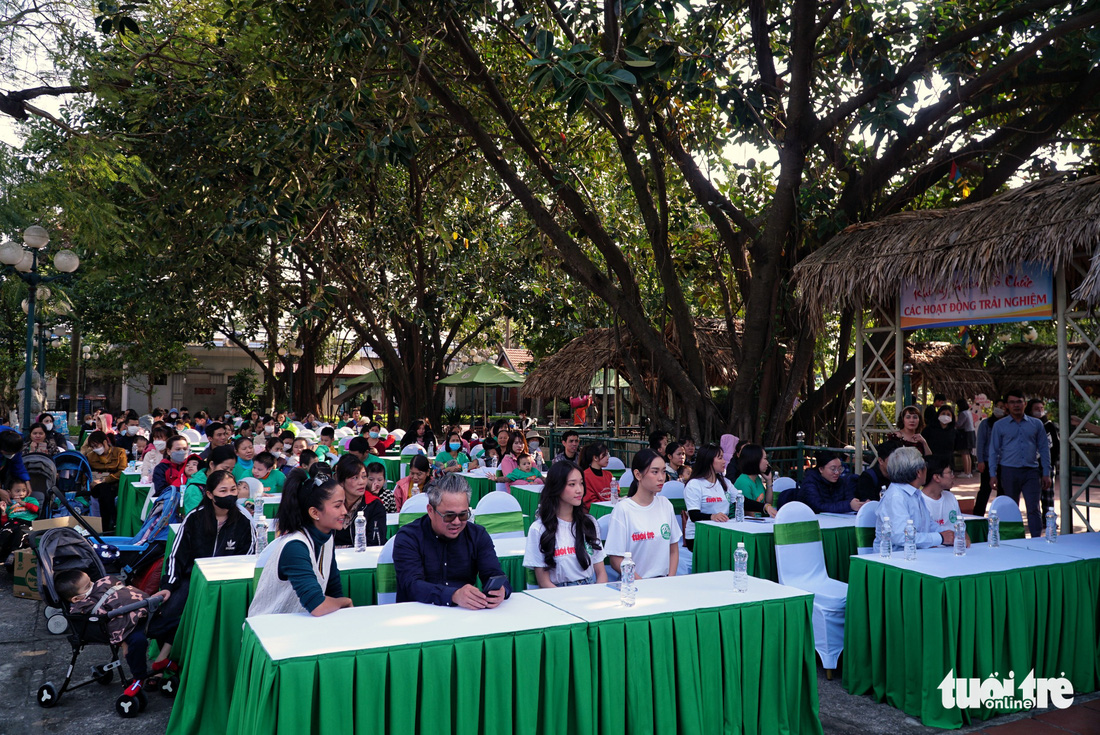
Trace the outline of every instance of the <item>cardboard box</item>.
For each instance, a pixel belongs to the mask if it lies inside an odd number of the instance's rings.
[[[40,600],[37,561],[32,550],[27,548],[14,551],[13,588],[14,597],[36,600]]]
[[[88,535],[87,531],[81,527],[75,518],[71,516],[64,516],[48,519],[36,520],[32,522],[32,531],[39,531],[54,528],[75,528],[81,531],[84,535]],[[94,532],[98,533],[102,533],[102,526],[100,517],[94,517],[83,516],[84,519]]]

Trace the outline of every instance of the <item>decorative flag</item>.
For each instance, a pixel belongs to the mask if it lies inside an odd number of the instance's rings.
[[[954,161],[952,161],[950,169],[950,181],[955,181],[962,178],[962,174],[960,170]]]

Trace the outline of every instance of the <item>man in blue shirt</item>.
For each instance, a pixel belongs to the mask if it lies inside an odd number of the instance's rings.
[[[887,472],[892,481],[877,509],[877,516],[880,522],[885,518],[889,518],[891,526],[891,540],[893,549],[902,549],[904,545],[904,533],[908,521],[913,520],[916,533],[916,548],[927,548],[941,545],[951,545],[954,541],[954,530],[938,531],[922,495],[921,488],[925,484],[927,469],[924,459],[916,448],[903,447],[893,452],[887,461]]]
[[[474,585],[479,577],[484,586],[494,576],[504,576],[491,536],[483,527],[470,523],[470,490],[465,478],[451,472],[431,483],[427,489],[429,502],[427,515],[402,527],[394,539],[393,557],[397,582],[396,602],[416,601],[429,604],[457,606],[473,610],[495,608],[513,592],[508,582],[494,592],[484,593]]]
[[[993,494],[1005,494],[1019,504],[1021,493],[1026,504],[1028,525],[1032,538],[1042,534],[1044,524],[1040,508],[1040,494],[1051,487],[1051,467],[1049,443],[1042,421],[1025,414],[1025,399],[1022,391],[1012,390],[1006,393],[1008,416],[993,425],[989,444],[989,469]]]
[[[0,425],[0,500],[6,501],[10,500],[9,490],[15,487],[24,486],[29,494],[30,488],[30,478],[22,460],[23,438],[21,434],[9,426]]]

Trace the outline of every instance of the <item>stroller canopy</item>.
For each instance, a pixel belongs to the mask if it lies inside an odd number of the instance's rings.
[[[31,534],[32,547],[38,560],[39,576],[39,587],[48,605],[55,607],[63,607],[62,602],[57,594],[54,582],[55,575],[60,572],[70,570],[83,570],[94,580],[99,579],[106,575],[106,570],[91,543],[74,528],[53,528]]]

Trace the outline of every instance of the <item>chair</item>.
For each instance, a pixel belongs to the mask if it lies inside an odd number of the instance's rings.
[[[661,495],[670,500],[684,498],[684,483],[677,481],[666,481],[661,491]]]
[[[201,434],[195,429],[188,428],[181,431],[180,434],[188,439],[189,443],[199,443],[204,440]]]
[[[621,459],[617,457],[611,456],[608,461],[606,469],[611,470],[624,470],[626,469],[625,465]]]
[[[774,497],[777,497],[786,490],[796,487],[797,483],[794,478],[786,477],[780,477],[774,481],[772,489]]]
[[[397,429],[389,432],[390,435],[393,436],[398,443],[403,440],[407,430],[401,429]]]
[[[307,429],[303,428],[297,433],[297,438],[304,438],[312,443],[316,441],[318,437],[317,433],[311,429]]]
[[[855,529],[857,548],[857,553],[861,555],[876,553],[877,549],[877,535],[878,521],[876,513],[880,501],[870,501],[861,506],[856,516]]]
[[[999,520],[1000,538],[1004,540],[1025,539],[1025,531],[1022,516],[1018,502],[1007,496],[1000,495],[991,502],[990,509],[997,512]]]
[[[843,650],[847,584],[827,577],[820,528],[815,514],[806,504],[795,501],[784,505],[776,516],[774,534],[778,581],[782,584],[808,591],[814,594],[812,621],[816,651],[820,655],[827,678],[831,679],[840,654]]]
[[[349,438],[355,436],[355,432],[351,429],[347,427],[341,427],[334,430],[334,438],[338,440],[345,438]]]
[[[396,537],[391,537],[384,545],[379,555],[376,573],[377,605],[396,603],[396,573],[393,558],[393,548]]]
[[[406,446],[400,451],[400,455],[405,456],[409,456],[419,454],[426,454],[425,449],[415,442]]]
[[[469,455],[472,458],[481,458],[484,454],[484,447],[481,443],[476,446],[470,450]]]
[[[493,491],[484,496],[478,503],[475,510],[474,522],[486,529],[493,536],[518,533],[522,537],[524,529],[522,508],[517,500],[509,492]]]
[[[609,530],[609,526],[611,515],[607,514],[597,519],[597,523],[601,540],[606,543]],[[620,576],[612,567],[610,563],[605,558],[605,567],[609,582],[613,582],[620,581]]]
[[[428,494],[423,492],[409,498],[403,505],[399,514],[398,523],[399,528],[427,514],[428,500]]]

